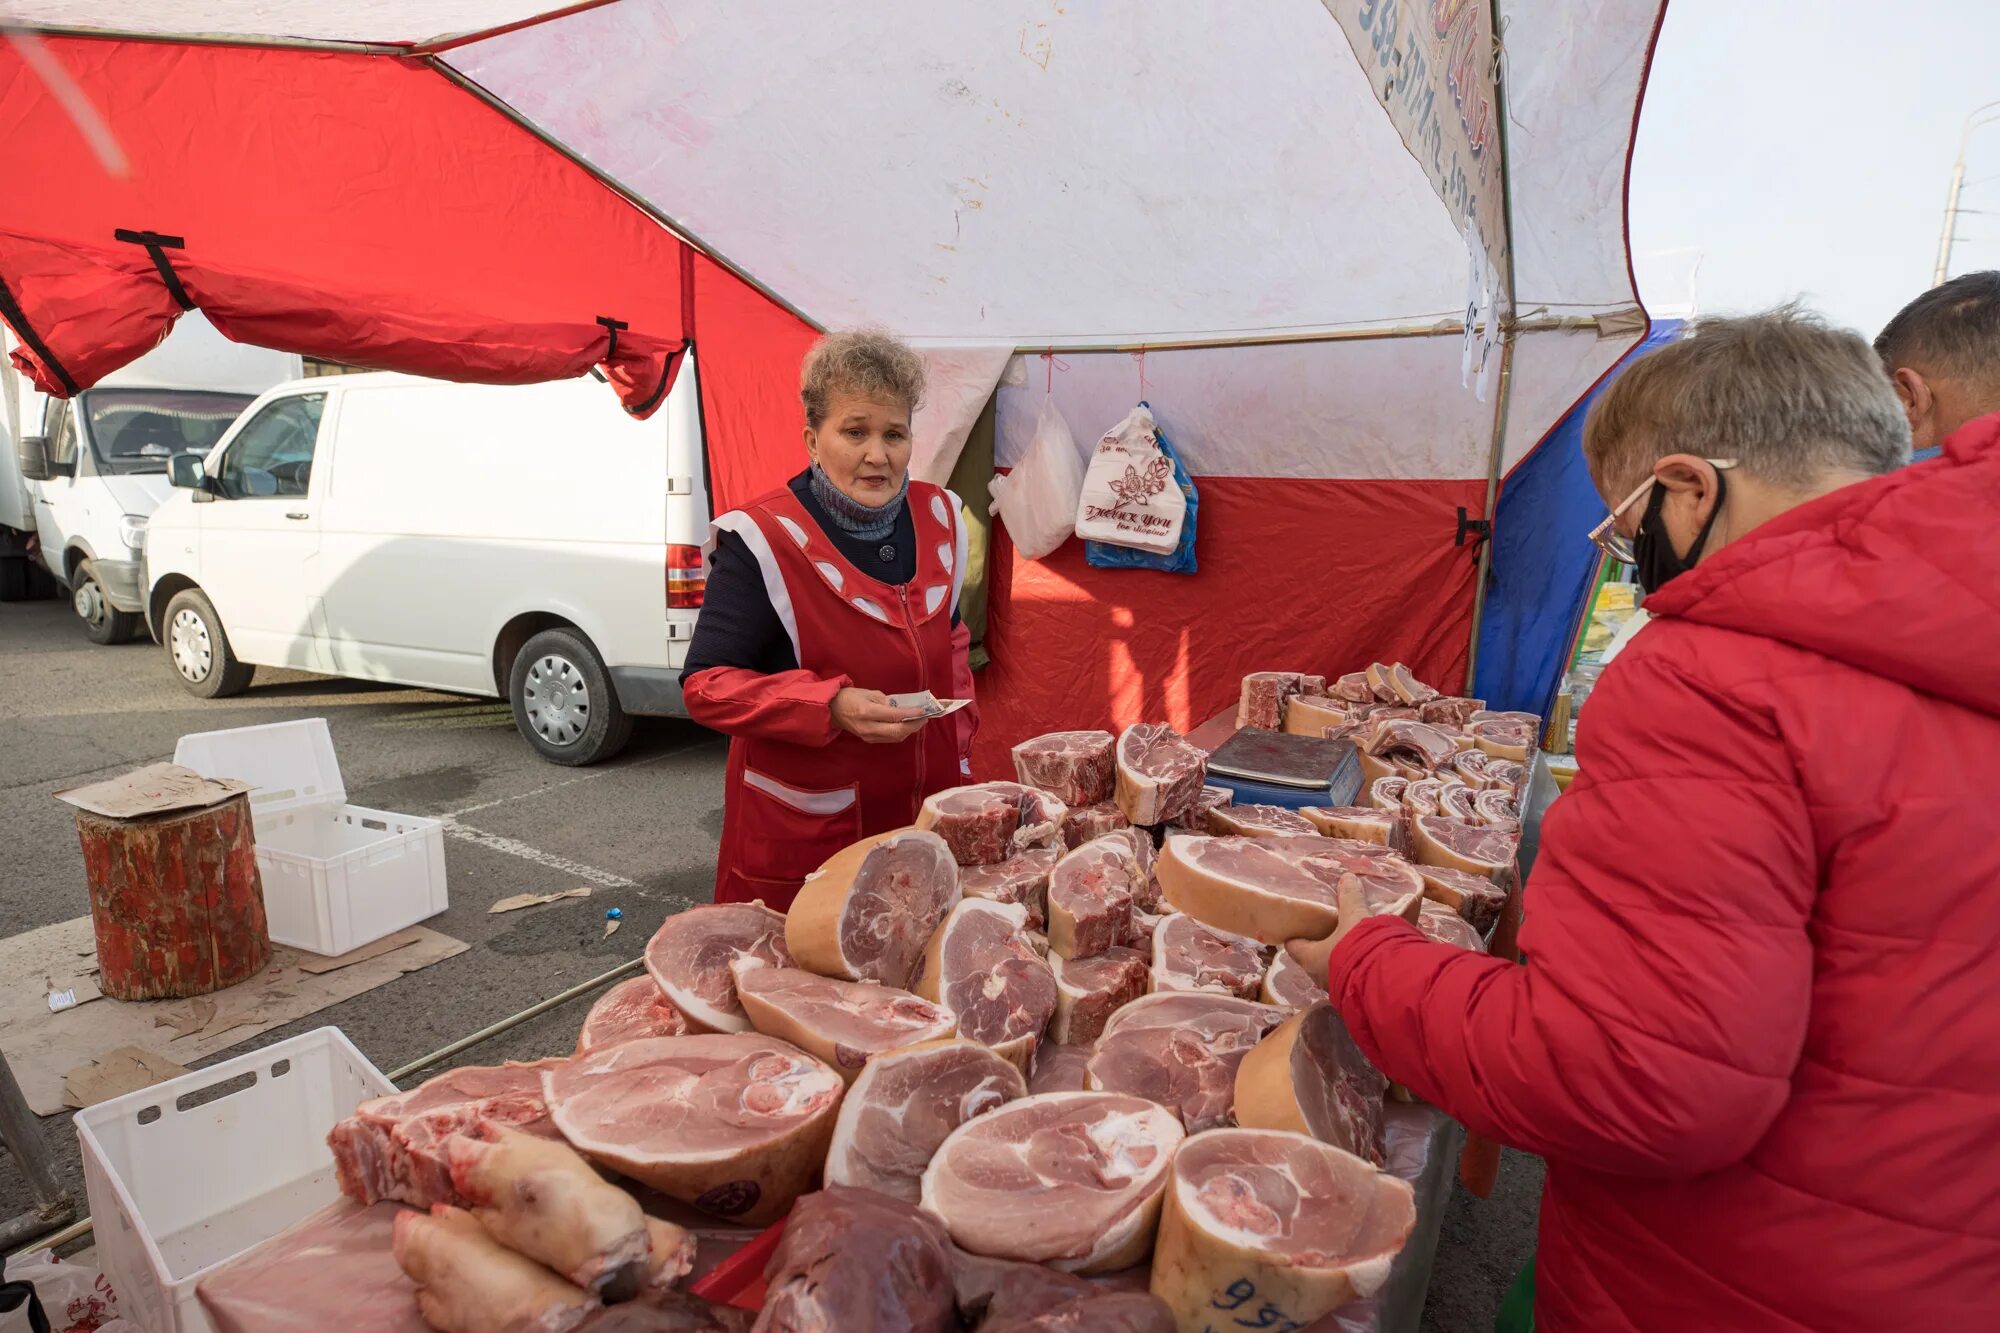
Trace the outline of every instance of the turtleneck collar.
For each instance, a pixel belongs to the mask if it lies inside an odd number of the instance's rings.
[[[872,507],[861,504],[837,488],[815,460],[810,466],[808,483],[814,498],[843,532],[862,540],[879,540],[891,534],[906,502],[909,484],[907,471],[898,494],[880,506]]]

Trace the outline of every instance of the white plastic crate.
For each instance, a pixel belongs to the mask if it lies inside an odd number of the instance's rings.
[[[325,719],[309,719],[184,736],[177,746],[174,762],[213,778],[233,778],[249,783],[258,861],[270,934],[273,941],[323,955],[339,955],[442,912],[448,904],[442,826],[437,820],[349,805]]]
[[[396,1089],[335,1027],[325,1027],[223,1063],[83,1110],[75,1116],[98,1260],[119,1295],[121,1313],[151,1333],[212,1333],[213,1327],[200,1305],[195,1286],[208,1271],[333,1202],[339,1191],[327,1133],[362,1101]]]

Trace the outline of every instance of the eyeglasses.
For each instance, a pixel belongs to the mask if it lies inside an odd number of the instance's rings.
[[[1650,475],[1589,532],[1589,538],[1599,550],[1612,559],[1628,565],[1637,564],[1632,540],[1616,530],[1616,521],[1656,484],[1657,478]],[[1711,458],[1704,460],[1719,471],[1737,467],[1740,460]]]

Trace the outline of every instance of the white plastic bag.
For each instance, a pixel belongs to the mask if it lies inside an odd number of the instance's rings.
[[[138,1325],[119,1317],[117,1297],[100,1271],[89,1265],[59,1261],[43,1251],[16,1257],[4,1266],[4,1282],[31,1284],[48,1321],[52,1333],[142,1333]],[[26,1333],[32,1327],[26,1302],[0,1300],[0,1333]]]
[[[1090,540],[1167,556],[1178,548],[1187,505],[1186,497],[1175,482],[1172,464],[1157,442],[1151,410],[1142,403],[1098,441],[1086,474],[1074,526],[1077,535]]]
[[[994,477],[990,489],[993,498],[988,511],[1000,515],[1017,550],[1024,558],[1040,560],[1053,552],[1072,536],[1084,483],[1084,465],[1070,431],[1052,396],[1045,396],[1030,445],[1009,475]]]

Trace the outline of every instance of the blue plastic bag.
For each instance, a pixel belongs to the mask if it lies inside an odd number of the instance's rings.
[[[1097,541],[1085,541],[1086,559],[1092,567],[1108,569],[1147,569],[1189,574],[1198,572],[1195,548],[1198,493],[1184,464],[1155,417],[1155,438],[1162,453],[1171,463],[1173,480],[1186,498],[1185,516],[1177,548],[1171,553],[1159,554]],[[1140,405],[1150,410],[1150,404],[1142,400]]]

